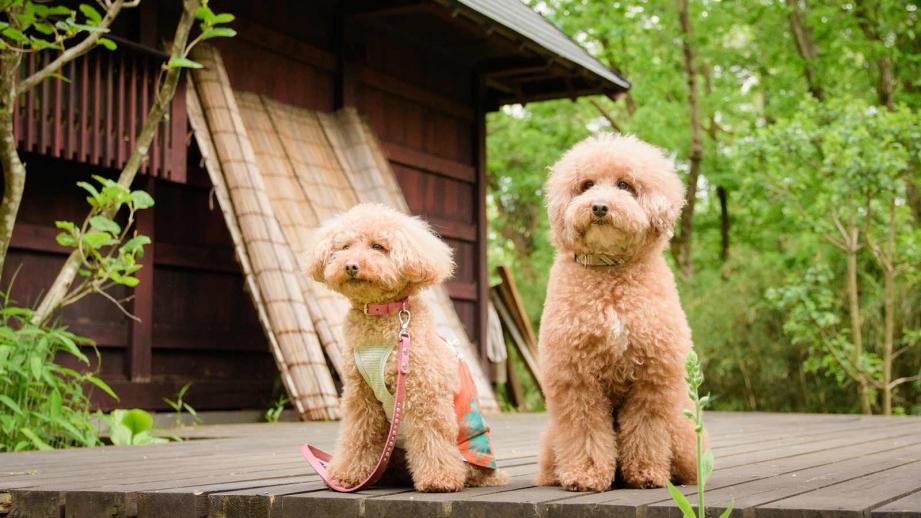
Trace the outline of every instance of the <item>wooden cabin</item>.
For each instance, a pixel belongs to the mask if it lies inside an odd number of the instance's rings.
[[[465,330],[474,344],[485,344],[487,290],[485,190],[485,114],[505,104],[596,94],[615,96],[629,87],[628,82],[603,66],[548,21],[517,0],[356,0],[268,1],[212,0],[214,10],[235,13],[237,38],[216,42],[234,89],[259,94],[289,105],[328,113],[351,106],[367,121],[380,143],[412,212],[424,216],[455,250],[458,269],[447,289]],[[75,332],[95,339],[101,354],[100,372],[121,397],[117,406],[165,409],[164,397],[172,397],[186,382],[193,382],[188,398],[197,410],[264,408],[281,394],[278,373],[235,257],[233,245],[190,129],[184,91],[179,91],[136,186],[153,194],[157,207],[140,214],[136,228],[155,240],[145,255],[141,281],[128,306],[141,320],[133,322],[102,297],[90,297],[64,309],[60,320]],[[125,161],[151,100],[164,48],[178,17],[177,2],[148,2],[123,13],[114,31],[120,47],[114,52],[98,49],[64,69],[71,82],[47,81],[23,99],[17,116],[18,141],[30,175],[2,282],[5,288],[17,271],[11,295],[19,304],[32,305],[50,284],[67,252],[56,244],[54,220],[82,220],[88,207],[75,183],[96,173],[114,177]],[[97,397],[100,407],[116,406],[115,401]]]

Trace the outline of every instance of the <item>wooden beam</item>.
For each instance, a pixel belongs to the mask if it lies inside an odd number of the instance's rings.
[[[449,295],[452,299],[476,302],[477,298],[478,287],[476,283],[465,282],[454,280],[445,282]]]
[[[357,71],[357,78],[363,83],[391,94],[402,97],[415,103],[424,105],[465,121],[471,121],[474,116],[473,110],[466,104],[432,92],[416,85],[388,75],[368,67],[356,65]]]
[[[435,231],[442,237],[473,243],[477,242],[477,230],[476,225],[430,216],[425,217]]]
[[[130,345],[128,353],[128,378],[136,383],[149,381],[151,374],[153,323],[153,294],[154,284],[155,246],[146,246],[143,255],[138,261],[142,268],[135,274],[140,282],[134,290],[131,309],[137,320],[131,320]],[[145,235],[155,242],[155,206],[137,213],[135,228],[138,234]],[[142,179],[142,186],[151,196],[155,196],[155,179],[151,176],[147,176]]]
[[[476,168],[477,195],[476,203],[477,239],[476,247],[477,319],[476,329],[478,342],[480,350],[480,360],[485,372],[489,372],[489,361],[487,355],[488,313],[489,287],[487,257],[487,224],[486,197],[487,193],[486,164],[486,114],[483,100],[486,94],[486,88],[479,74],[473,74],[472,81],[473,97],[475,101],[476,110],[474,122],[472,129],[474,137],[473,153],[472,160]]]
[[[477,179],[476,167],[463,164],[393,143],[382,142],[381,146],[390,161],[417,169],[469,183],[475,183]]]
[[[11,248],[16,249],[65,255],[70,253],[71,249],[63,247],[56,242],[56,237],[60,230],[48,226],[25,223],[16,223],[10,245]]]
[[[154,246],[156,253],[156,264],[183,268],[234,273],[240,273],[240,267],[236,261],[233,249],[228,247],[217,247],[176,244],[172,243],[156,242]]]
[[[422,11],[431,11],[432,5],[428,2],[417,2],[413,3],[395,6],[391,6],[362,9],[354,9],[346,11],[345,16],[348,21],[355,21],[386,17],[399,16],[415,13]]]
[[[243,17],[239,17],[232,23],[238,33],[238,37],[252,44],[308,64],[329,72],[335,72],[336,66],[336,59],[334,54],[324,49],[309,44],[250,21]]]

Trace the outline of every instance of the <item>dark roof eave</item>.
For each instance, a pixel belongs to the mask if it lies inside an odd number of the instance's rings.
[[[597,93],[619,93],[627,90],[632,86],[629,81],[606,67],[572,40],[556,26],[518,0],[436,0],[439,4],[449,7],[453,6],[456,12],[462,12],[482,23],[497,24],[519,39],[525,40],[535,51],[549,56],[548,61],[556,61],[566,68],[575,68],[574,73],[591,76],[601,83]],[[560,97],[567,97],[567,92],[561,92]]]

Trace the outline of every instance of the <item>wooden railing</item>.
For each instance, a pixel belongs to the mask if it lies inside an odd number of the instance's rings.
[[[44,81],[19,99],[15,117],[18,144],[21,150],[116,169],[121,168],[129,157],[157,90],[161,67],[167,55],[119,38],[117,51],[112,52],[99,48],[65,66],[61,73],[69,82],[57,78]],[[185,82],[181,81],[167,117],[160,126],[140,172],[183,183],[186,177],[187,120],[185,104]],[[39,69],[55,57],[51,51],[28,56],[23,67],[23,74],[30,74]]]

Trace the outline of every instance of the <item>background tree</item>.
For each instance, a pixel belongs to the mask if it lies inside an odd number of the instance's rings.
[[[717,408],[775,410],[921,412],[921,385],[917,380],[921,358],[921,291],[919,267],[918,148],[921,67],[917,5],[889,0],[841,3],[827,0],[729,2],[658,0],[546,0],[531,3],[607,65],[629,77],[634,87],[616,101],[604,97],[509,107],[489,117],[490,260],[512,265],[531,317],[537,321],[541,311],[546,273],[552,260],[541,190],[547,169],[573,142],[598,130],[632,133],[671,152],[689,185],[693,144],[685,42],[692,46],[698,99],[701,152],[689,252],[694,277],[680,281],[682,297],[706,371],[708,388],[721,396],[714,403]],[[853,215],[856,238],[851,255],[836,245],[848,242],[833,223],[832,212],[846,230]],[[777,186],[796,192],[811,222]],[[879,85],[891,67],[890,93],[881,97]],[[690,38],[682,31],[681,12],[686,8]],[[856,296],[859,318],[851,318],[851,294]],[[796,126],[819,141],[805,141]],[[853,204],[840,197],[852,190]],[[865,390],[856,379],[865,378]]]

